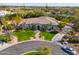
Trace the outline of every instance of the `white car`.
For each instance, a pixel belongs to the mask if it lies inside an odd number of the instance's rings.
[[[75,49],[74,48],[66,47],[62,47],[62,49],[68,53],[73,55],[77,55],[77,53]]]

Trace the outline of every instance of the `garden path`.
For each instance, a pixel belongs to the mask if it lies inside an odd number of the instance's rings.
[[[43,40],[43,39],[40,34],[40,31],[36,30],[38,31],[34,31],[36,32],[35,36],[30,39],[32,40]]]

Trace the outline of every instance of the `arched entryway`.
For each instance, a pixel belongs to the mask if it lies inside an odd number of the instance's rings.
[[[36,30],[41,30],[41,25],[40,24],[36,24]]]
[[[40,26],[38,24],[37,29],[38,30],[40,30]]]

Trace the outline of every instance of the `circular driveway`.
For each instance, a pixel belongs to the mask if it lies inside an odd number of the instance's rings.
[[[60,49],[62,48],[54,43],[49,42],[45,41],[27,41],[29,42],[25,42],[19,43],[15,45],[9,47],[1,51],[0,50],[0,55],[20,55],[24,53],[25,52],[26,52],[39,49],[47,45],[52,49],[52,55],[67,55],[67,53]]]

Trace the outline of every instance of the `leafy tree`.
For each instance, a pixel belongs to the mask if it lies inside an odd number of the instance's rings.
[[[68,18],[64,18],[63,20],[62,18],[62,22],[69,23],[69,19]]]
[[[74,26],[75,31],[79,31],[79,9],[75,9],[74,13],[75,17],[75,19],[73,21],[75,28]]]
[[[78,38],[74,36],[72,38],[68,40],[68,42],[73,43],[79,43],[79,38]]]
[[[58,27],[62,28],[67,24],[64,22],[60,22],[58,26]]]
[[[22,16],[25,18],[36,17],[44,16],[45,14],[46,13],[42,10],[38,9],[34,9],[32,10],[31,10],[27,12],[25,12],[27,13]]]
[[[67,25],[68,22],[69,24],[69,19],[65,18],[63,19],[62,20],[59,24],[58,26],[61,28],[62,28],[66,25]]]

